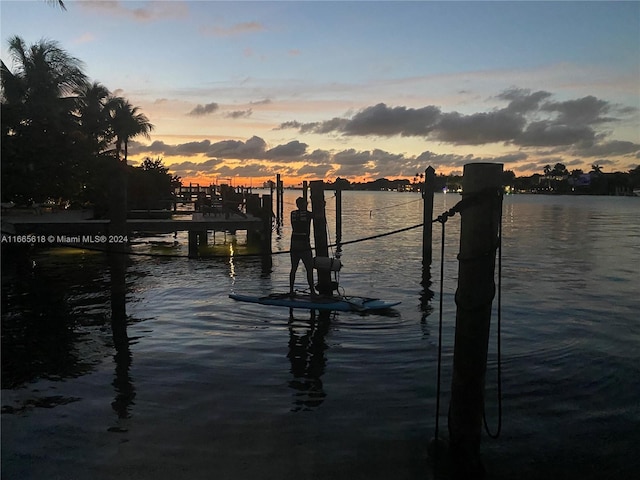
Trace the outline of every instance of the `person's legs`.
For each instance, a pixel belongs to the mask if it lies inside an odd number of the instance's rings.
[[[307,282],[311,293],[313,294],[317,293],[315,291],[313,273],[313,255],[311,249],[303,253],[302,260],[306,270]]]
[[[293,295],[294,289],[295,279],[298,266],[300,259],[299,253],[292,250],[291,253],[291,267],[289,281],[290,288],[289,292]]]

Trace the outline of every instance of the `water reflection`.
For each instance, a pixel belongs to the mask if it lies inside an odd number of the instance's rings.
[[[115,398],[111,405],[120,419],[130,418],[130,407],[134,404],[135,390],[130,374],[130,370],[132,362],[132,356],[130,348],[130,341],[127,331],[126,300],[126,266],[127,256],[119,254],[111,254],[109,259],[111,283],[111,324],[114,346],[116,351],[114,355],[115,373],[112,384],[115,390]]]
[[[431,275],[431,265],[428,263],[424,263],[422,269],[422,279],[421,283],[422,289],[420,292],[420,306],[422,314],[422,321],[426,321],[426,317],[430,315],[433,309],[431,302],[434,296],[434,293],[431,289],[432,284]]]
[[[324,374],[326,362],[325,352],[328,348],[325,339],[329,329],[331,312],[327,311],[316,312],[311,310],[309,319],[304,321],[294,317],[293,310],[290,310],[289,325],[289,350],[288,357],[291,363],[291,371],[293,378],[289,383],[290,387],[296,391],[293,402],[294,406],[293,411],[310,410],[321,405],[326,396],[321,378]]]
[[[111,255],[107,263],[104,255],[85,252],[81,250],[60,248],[43,251],[11,252],[3,248],[2,284],[2,389],[18,389],[26,384],[44,379],[60,381],[89,374],[112,353],[114,347],[115,374],[112,384],[115,390],[115,398],[111,405],[119,418],[128,418],[136,394],[130,375],[132,358],[127,330],[126,301],[126,272],[128,256],[119,254]],[[61,401],[52,402],[52,396],[34,400],[29,398],[24,405],[41,406],[65,403]],[[109,331],[109,316],[113,344],[104,334]],[[9,406],[2,411],[21,411]]]
[[[100,290],[94,287],[102,282],[93,269],[85,269],[86,263],[94,263],[93,259],[80,254],[70,255],[68,251],[52,252],[48,262],[42,261],[39,255],[23,251],[15,252],[3,249],[2,262],[2,388],[16,388],[38,379],[60,380],[66,378],[74,378],[90,372],[99,361],[99,353],[93,349],[87,334],[95,325],[101,325],[104,320],[104,311],[97,306],[106,300]]]

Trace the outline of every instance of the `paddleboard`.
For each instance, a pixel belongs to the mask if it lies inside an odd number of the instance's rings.
[[[311,296],[307,294],[295,293],[293,296],[289,294],[272,294],[268,296],[253,296],[233,293],[228,296],[232,299],[243,302],[255,303],[263,305],[303,309],[310,309],[363,312],[388,309],[402,302],[396,301],[388,301],[372,298],[363,297],[329,296]]]

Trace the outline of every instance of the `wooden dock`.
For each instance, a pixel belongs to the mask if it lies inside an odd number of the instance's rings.
[[[85,237],[108,236],[113,233],[110,229],[110,221],[105,219],[91,219],[91,212],[79,210],[52,212],[37,214],[29,210],[9,212],[2,215],[1,224],[3,243],[30,243],[27,237],[35,237],[38,243],[59,243],[59,239],[66,238],[81,239],[78,243],[82,244]],[[189,232],[189,256],[197,256],[198,246],[206,245],[207,232],[225,232],[248,231],[248,238],[261,238],[265,253],[271,253],[271,221],[250,214],[210,215],[195,213],[192,218],[146,219],[126,219],[126,226],[128,237],[150,234],[168,233],[184,231]],[[175,215],[175,217],[185,217],[188,215]],[[264,238],[268,236],[269,242]]]

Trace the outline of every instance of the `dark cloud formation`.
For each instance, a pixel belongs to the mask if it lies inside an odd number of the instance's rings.
[[[169,145],[161,141],[154,141],[149,146],[143,147],[138,144],[134,144],[132,151],[135,153],[163,154],[167,156],[193,156],[202,154],[207,152],[211,145],[210,140],[204,140],[199,142],[189,142],[177,145]]]
[[[470,115],[464,115],[454,112],[441,115],[438,123],[433,132],[433,137],[439,141],[456,144],[479,145],[500,142],[508,142],[519,135],[525,122],[521,116],[510,112],[506,109],[485,113],[478,113]]]
[[[232,111],[224,114],[226,118],[236,119],[243,118],[247,118],[251,116],[253,112],[251,108],[247,110]]]
[[[613,121],[617,119],[603,116],[611,109],[609,103],[592,96],[588,96],[580,99],[561,102],[546,102],[540,110],[557,113],[558,117],[555,119],[558,123],[568,125],[588,125]]]
[[[266,150],[266,143],[261,137],[253,136],[245,142],[234,140],[226,140],[212,144],[208,151],[207,150],[206,155],[220,157],[230,159],[237,159],[241,160],[250,159],[264,159],[264,154]]]
[[[615,109],[621,115],[636,113],[633,107],[618,108],[604,100],[591,96],[565,101],[552,101],[552,93],[545,91],[533,91],[526,89],[512,88],[501,93],[494,98],[508,103],[505,107],[487,112],[465,114],[457,112],[442,112],[439,107],[432,105],[420,108],[390,107],[383,103],[362,109],[350,118],[335,118],[319,122],[303,123],[292,121],[282,123],[278,129],[295,129],[302,133],[353,135],[364,136],[418,136],[430,140],[459,145],[480,145],[498,143],[523,147],[580,146],[595,145],[601,136],[596,129],[598,125],[619,121],[617,117],[610,115]]]
[[[269,147],[264,139],[254,136],[246,140],[197,141],[171,145],[156,140],[148,147],[134,141],[130,147],[131,153],[155,155],[208,158],[203,162],[167,163],[172,172],[183,177],[206,176],[227,178],[232,176],[255,177],[272,177],[276,174],[322,178],[330,176],[378,178],[382,176],[412,178],[427,165],[447,171],[452,169],[461,170],[465,164],[476,162],[503,162],[505,169],[519,171],[541,171],[545,164],[562,163],[569,167],[584,168],[584,164],[616,165],[618,160],[606,158],[614,156],[640,157],[640,144],[632,141],[612,139],[610,131],[605,128],[639,114],[637,108],[612,104],[592,96],[561,101],[555,100],[551,92],[512,88],[491,99],[503,103],[503,107],[476,113],[445,112],[433,105],[417,108],[401,106],[391,107],[383,103],[364,108],[343,118],[337,117],[322,121],[306,123],[291,121],[283,123],[277,129],[293,129],[303,133],[348,137],[359,136],[386,137],[416,137],[453,145],[475,145],[500,144],[512,147],[513,152],[500,156],[480,156],[471,154],[437,153],[427,150],[418,155],[397,154],[379,149],[359,150],[348,148],[338,151],[310,150],[308,144],[295,140]],[[214,112],[219,108],[216,103],[197,106],[191,114],[200,115]],[[253,112],[248,110],[225,113],[228,118],[246,118]],[[267,104],[271,100],[261,100],[251,105]]]
[[[298,161],[303,158],[306,153],[308,145],[295,140],[283,145],[279,145],[267,151],[264,158],[273,160]]]
[[[215,112],[219,109],[219,105],[214,102],[203,105],[199,104],[192,110],[187,114],[190,116],[201,116],[208,115]]]
[[[593,145],[582,147],[575,149],[574,154],[589,157],[594,157],[616,155],[640,155],[640,145],[629,141],[612,140]]]
[[[350,121],[343,124],[343,133],[350,135],[368,135],[391,136],[395,135],[408,136],[420,136],[427,135],[434,127],[441,115],[439,107],[429,106],[418,109],[403,107],[389,107],[381,103],[372,107],[366,108],[355,114]],[[340,125],[339,120],[333,119],[334,125]]]
[[[510,102],[506,108],[509,111],[513,113],[525,114],[529,112],[536,111],[539,107],[540,103],[547,98],[552,97],[551,93],[544,91],[531,92],[527,89],[511,88],[497,95],[496,98],[503,100],[507,100]]]
[[[584,142],[593,142],[595,135],[594,130],[585,125],[570,125],[558,123],[550,121],[531,122],[524,131],[519,134],[515,143],[522,146],[553,146],[572,145]]]

